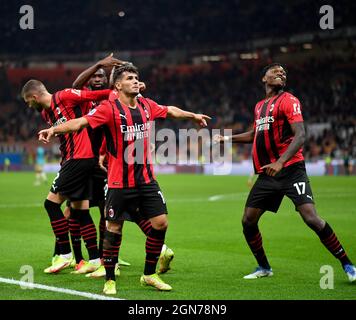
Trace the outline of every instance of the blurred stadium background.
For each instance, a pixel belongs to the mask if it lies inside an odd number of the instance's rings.
[[[274,60],[285,64],[288,70],[288,89],[301,100],[308,133],[308,139],[305,148],[305,156],[310,163],[322,160],[318,166],[327,166],[316,173],[344,174],[346,165],[355,174],[352,159],[356,157],[355,103],[356,95],[356,28],[353,14],[356,10],[356,2],[344,0],[327,2],[334,8],[334,30],[322,30],[318,24],[322,16],[319,11],[324,1],[294,0],[287,2],[276,0],[266,6],[260,1],[227,0],[222,3],[213,0],[201,1],[107,1],[103,3],[93,0],[84,3],[80,1],[63,1],[59,6],[51,6],[49,1],[27,1],[34,9],[34,30],[22,30],[17,22],[22,15],[12,1],[2,4],[0,63],[0,101],[1,105],[0,124],[0,164],[2,168],[6,157],[11,161],[10,170],[29,170],[34,164],[37,130],[46,126],[39,115],[29,110],[19,96],[21,86],[30,78],[40,78],[53,92],[70,86],[80,72],[112,51],[121,59],[131,61],[140,68],[142,80],[148,84],[145,95],[163,103],[181,106],[189,110],[205,113],[213,117],[209,128],[232,128],[234,133],[244,131],[251,125],[254,105],[264,94],[260,81],[260,68]],[[238,163],[250,158],[250,146],[233,145],[233,161]],[[58,161],[58,145],[47,148],[48,160]],[[175,129],[184,128],[185,124],[173,122],[168,126]]]
[[[288,89],[301,100],[308,137],[304,153],[312,175],[327,175],[333,177],[311,177],[321,215],[333,224],[351,257],[355,257],[355,218],[354,194],[356,182],[354,177],[337,177],[348,174],[356,175],[356,88],[356,2],[348,0],[329,1],[291,0],[256,1],[240,0],[168,1],[162,0],[116,1],[112,0],[64,1],[29,1],[2,1],[0,27],[0,171],[6,169],[3,163],[10,159],[9,170],[16,172],[0,173],[0,209],[1,219],[0,248],[3,264],[0,276],[20,278],[19,267],[25,263],[34,266],[38,283],[100,293],[102,282],[89,282],[85,278],[74,281],[70,273],[53,278],[43,274],[41,269],[49,263],[54,240],[42,204],[48,190],[48,184],[33,189],[34,174],[19,171],[33,171],[36,152],[38,130],[46,127],[39,115],[28,108],[19,95],[22,86],[30,77],[42,80],[52,92],[69,87],[80,72],[111,52],[118,58],[131,61],[140,68],[141,79],[148,86],[145,95],[163,104],[175,105],[212,116],[209,129],[231,128],[235,134],[251,127],[254,104],[265,96],[260,80],[260,70],[264,65],[276,61],[286,65],[288,72]],[[233,176],[219,177],[180,174],[191,172],[205,172],[202,164],[176,166],[172,172],[178,174],[161,176],[160,181],[169,203],[171,228],[168,234],[168,242],[176,253],[172,273],[167,275],[175,289],[168,297],[156,292],[140,290],[137,278],[141,271],[143,258],[143,236],[130,223],[125,227],[127,243],[121,252],[133,265],[124,272],[118,295],[131,299],[355,299],[354,290],[347,283],[340,267],[335,268],[337,279],[335,290],[320,290],[320,264],[338,265],[295,215],[292,204],[284,201],[278,217],[267,215],[261,228],[268,231],[264,239],[267,252],[273,251],[272,262],[277,271],[274,281],[247,284],[240,278],[254,267],[254,260],[244,241],[239,220],[247,194],[246,178]],[[70,299],[70,296],[17,289],[10,285],[0,284],[0,299]],[[243,176],[251,173],[250,146],[232,145],[233,164],[244,167]],[[19,9],[24,3],[34,8],[34,30],[22,30],[19,26]],[[320,7],[327,4],[334,8],[334,30],[320,29]],[[47,162],[56,166],[59,158],[58,145],[54,143],[46,147]],[[160,124],[176,130],[191,126],[183,121]],[[220,202],[207,202],[218,193],[223,195]],[[310,251],[316,260],[310,261]]]

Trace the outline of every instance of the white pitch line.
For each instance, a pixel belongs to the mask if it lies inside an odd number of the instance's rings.
[[[0,208],[25,208],[38,207],[42,207],[43,205],[44,204],[36,203],[10,203],[8,204],[0,204]]]
[[[34,288],[44,290],[72,295],[84,297],[91,299],[98,300],[125,300],[125,299],[109,297],[101,295],[89,293],[90,292],[85,292],[68,289],[50,286],[39,284],[31,283],[22,281],[18,281],[13,279],[9,279],[0,277],[0,282],[11,284],[19,285],[22,287]]]
[[[224,199],[235,199],[240,196],[247,196],[247,193],[245,192],[239,192],[241,193],[224,194],[217,195],[211,196],[207,199],[210,201],[218,201]]]

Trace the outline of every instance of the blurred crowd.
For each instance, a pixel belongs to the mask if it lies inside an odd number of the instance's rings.
[[[222,2],[214,0],[195,1],[167,0],[141,0],[135,1],[123,0],[119,1],[113,0],[99,1],[101,0],[79,1],[62,0],[59,5],[54,5],[49,1],[27,0],[25,4],[34,7],[34,30],[23,30],[19,28],[19,1],[2,1],[2,18],[0,22],[0,53],[23,53],[24,57],[33,53],[67,53],[71,54],[106,51],[116,47],[118,51],[133,50],[187,49],[199,47],[206,49],[228,44],[237,44],[256,39],[283,37],[308,32],[319,31],[320,7],[326,4],[333,7],[335,14],[335,25],[340,28],[354,24],[354,14],[356,10],[356,2],[348,0],[288,0],[275,0],[267,5],[261,1],[237,0],[226,0]]]
[[[257,63],[223,63],[208,63],[200,65],[185,65],[153,68],[141,71],[141,80],[147,84],[147,90],[143,94],[162,104],[175,105],[191,111],[204,113],[209,115],[213,118],[209,125],[209,129],[232,129],[234,133],[242,132],[249,129],[253,122],[253,110],[256,102],[264,98],[264,90],[260,78],[261,65]],[[300,99],[307,130],[308,137],[305,147],[305,155],[307,159],[312,160],[323,159],[328,156],[333,158],[356,157],[356,61],[351,59],[346,62],[341,59],[332,58],[321,62],[314,60],[298,65],[286,65],[288,73],[288,90]],[[5,72],[0,72],[0,78],[4,84],[0,90],[1,111],[0,116],[0,153],[10,146],[18,146],[18,148],[29,143],[36,143],[38,130],[47,126],[40,117],[38,113],[28,108],[19,96],[20,86],[13,97],[9,96],[7,88],[11,86]],[[249,158],[251,150],[249,145],[233,145],[233,159],[237,161]],[[178,128],[188,128],[192,125],[186,122],[167,121],[158,124],[158,128],[167,127],[173,129],[178,133]],[[49,88],[53,89],[55,85],[46,82]],[[69,88],[72,84],[68,82],[64,85]],[[64,88],[55,88],[59,90]]]

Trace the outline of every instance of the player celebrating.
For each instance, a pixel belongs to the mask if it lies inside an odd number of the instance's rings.
[[[100,261],[97,248],[96,237],[96,230],[89,212],[89,180],[93,167],[96,162],[91,146],[87,130],[83,130],[79,132],[59,136],[62,157],[61,168],[53,182],[51,189],[44,203],[45,208],[48,213],[56,240],[56,248],[58,254],[52,261],[52,265],[45,269],[45,273],[55,273],[69,266],[73,260],[68,235],[68,222],[64,216],[60,206],[67,199],[71,200],[71,214],[77,214],[85,243],[88,250],[90,260],[86,267],[88,272],[96,270],[100,265]],[[29,107],[41,112],[42,117],[51,125],[56,126],[71,119],[78,117],[88,112],[88,102],[94,100],[101,100],[108,97],[110,90],[105,90],[93,92],[68,89],[51,94],[47,90],[42,82],[35,80],[29,80],[23,87],[21,95]]]
[[[82,72],[73,83],[73,88],[77,89],[92,90],[102,90],[108,88],[108,80],[104,68],[112,68],[111,78],[116,67],[121,66],[124,62],[113,57],[113,52],[108,56]],[[103,240],[105,229],[105,218],[104,211],[105,203],[104,188],[107,181],[107,171],[100,161],[95,167],[92,174],[93,182],[93,198],[90,202],[90,207],[98,206],[100,212],[99,235],[99,255],[102,259],[103,247]],[[94,130],[88,127],[89,134],[95,155],[104,158],[106,153],[106,144],[103,127],[99,127]],[[170,263],[174,257],[174,251],[164,244],[159,260],[159,273],[166,273],[170,268]],[[126,215],[127,220],[135,222],[145,234],[147,236],[152,226],[149,220],[145,219],[138,213],[134,216]],[[105,276],[105,269],[103,265],[92,273],[88,274],[87,277],[92,277],[96,278]],[[123,265],[130,265],[129,263],[119,258],[118,263],[115,269],[115,274],[120,276],[120,271],[119,267]],[[145,83],[139,81],[139,91],[142,92],[146,88]],[[74,241],[76,244],[75,250],[80,252],[80,237],[78,241]],[[76,221],[70,220],[70,230],[77,225]],[[94,107],[100,103],[97,101],[92,103]],[[112,89],[113,84],[111,79],[110,87]],[[72,231],[79,233],[74,230]]]
[[[246,279],[254,279],[271,276],[273,273],[262,245],[262,237],[258,227],[258,221],[265,211],[277,212],[284,195],[290,198],[304,221],[319,237],[324,246],[340,261],[350,281],[356,281],[356,269],[350,260],[330,225],[317,214],[314,204],[312,192],[306,171],[302,149],[305,139],[305,132],[300,103],[298,99],[291,94],[284,91],[287,76],[284,68],[277,62],[264,68],[262,78],[265,88],[266,98],[256,104],[254,115],[254,129],[248,132],[231,136],[215,136],[214,141],[218,142],[230,140],[239,143],[253,143],[253,162],[255,171],[259,176],[248,197],[242,221],[244,235],[249,246],[258,263],[256,271],[244,277]]]
[[[124,218],[122,214],[126,211],[130,212],[138,207],[142,215],[150,219],[152,226],[146,241],[146,256],[144,273],[140,279],[141,285],[148,285],[164,291],[169,291],[173,288],[161,279],[156,272],[156,266],[163,245],[168,224],[166,202],[155,178],[151,159],[149,139],[151,126],[151,122],[158,118],[170,117],[180,119],[189,119],[202,126],[206,126],[206,120],[211,118],[205,115],[191,113],[172,106],[162,106],[149,99],[136,97],[139,92],[138,79],[138,71],[133,65],[129,64],[116,69],[113,78],[115,90],[111,94],[108,101],[103,103],[85,116],[52,128],[39,131],[39,139],[46,143],[55,134],[77,131],[88,126],[95,128],[105,124],[108,158],[108,190],[106,206],[107,232],[105,232],[104,247],[104,264],[106,271],[106,281],[103,292],[107,294],[116,294],[116,288],[114,270],[121,242],[121,231]]]

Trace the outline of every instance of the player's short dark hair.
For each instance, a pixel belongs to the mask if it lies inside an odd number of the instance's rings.
[[[273,68],[274,67],[279,66],[281,67],[287,72],[286,68],[281,63],[275,62],[273,63],[272,63],[264,67],[261,72],[261,78],[263,78],[269,69]]]
[[[113,83],[114,85],[116,81],[121,78],[123,73],[126,72],[134,73],[138,75],[139,75],[139,72],[136,66],[135,66],[131,63],[127,63],[115,68],[113,75]]]
[[[31,93],[38,92],[42,92],[46,90],[45,86],[44,85],[41,81],[33,79],[27,81],[23,87],[21,91],[21,97],[23,98]]]

